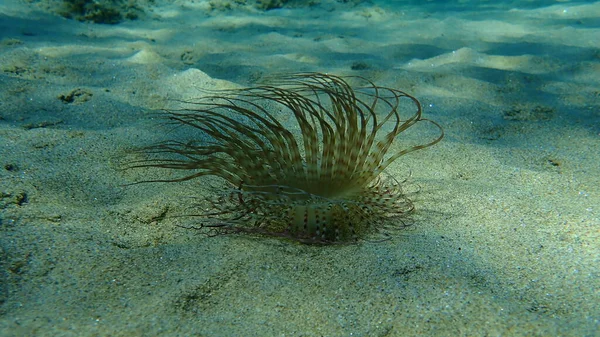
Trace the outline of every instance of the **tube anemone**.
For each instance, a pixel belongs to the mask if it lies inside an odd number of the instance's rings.
[[[164,111],[165,118],[192,131],[191,138],[163,142],[140,150],[148,155],[147,159],[131,163],[130,168],[156,168],[174,170],[182,174],[176,178],[141,182],[180,182],[204,176],[217,176],[228,186],[214,190],[214,194],[205,198],[210,210],[198,215],[201,219],[199,228],[215,233],[245,232],[288,237],[302,242],[323,243],[357,241],[370,231],[376,230],[391,217],[402,217],[414,208],[402,189],[402,184],[382,172],[402,155],[437,144],[443,137],[443,130],[437,123],[423,118],[421,106],[417,99],[399,90],[377,86],[364,78],[356,77],[350,78],[363,84],[354,90],[343,77],[318,73],[302,73],[278,77],[266,85],[249,88],[212,92],[182,109]],[[434,139],[423,143],[397,147],[394,143],[408,129],[422,122],[430,123],[440,131]]]

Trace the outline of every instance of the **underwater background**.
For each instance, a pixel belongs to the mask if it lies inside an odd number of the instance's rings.
[[[600,336],[600,1],[200,0],[0,0],[0,336]],[[317,72],[364,77],[378,84],[405,91],[421,100],[424,116],[444,126],[445,138],[436,146],[407,155],[388,167],[386,173],[419,186],[408,228],[392,232],[388,241],[326,246],[302,244],[284,239],[247,235],[208,236],[183,228],[195,219],[176,216],[210,191],[211,177],[179,183],[126,185],[146,178],[143,172],[121,170],[128,151],[166,139],[177,130],[164,125],[153,113],[175,100],[192,100],[204,90],[254,85],[270,75],[293,72]]]

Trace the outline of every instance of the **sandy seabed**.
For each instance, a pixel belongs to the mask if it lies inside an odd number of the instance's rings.
[[[160,1],[142,8],[139,19],[111,25],[77,21],[53,14],[54,1],[21,2],[14,0],[0,2],[0,336],[599,336],[600,329],[600,2],[557,1],[462,2],[375,1],[371,3],[324,1],[312,6],[266,10],[238,2]],[[120,171],[125,151],[168,138],[171,129],[163,127],[152,112],[173,100],[194,98],[200,90],[249,85],[272,73],[313,71],[363,76],[381,85],[402,89],[421,99],[425,116],[442,124],[447,137],[434,147],[407,156],[388,169],[391,175],[407,176],[420,186],[409,228],[396,232],[387,242],[328,246],[302,245],[288,240],[242,235],[209,237],[176,226],[186,219],[170,217],[207,189],[203,179],[177,184],[123,185],[144,179],[144,172]]]

